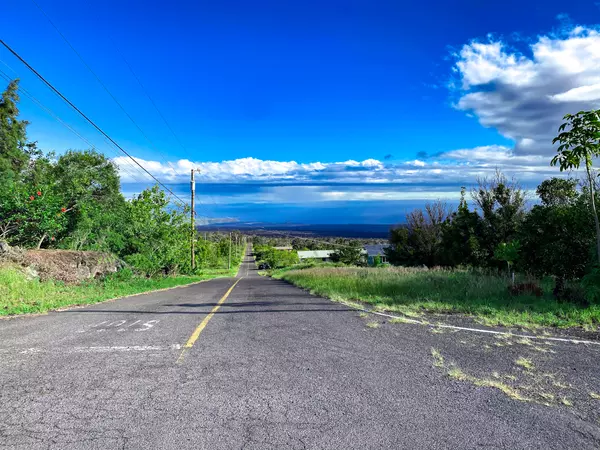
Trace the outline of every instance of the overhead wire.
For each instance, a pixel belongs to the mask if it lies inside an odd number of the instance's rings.
[[[173,175],[177,175],[177,171],[168,158],[156,146],[113,94],[106,85],[75,48],[48,15],[35,0],[30,1],[34,4],[55,30],[76,55],[87,69],[95,78],[107,93],[145,138],[155,152],[159,154],[164,162],[169,166]],[[132,74],[144,94],[150,102],[177,142],[187,155],[188,151],[167,120],[164,114],[162,113],[134,70],[112,38],[111,39],[115,48]],[[217,203],[211,194],[205,194],[198,198],[197,204],[207,204],[216,205]],[[203,202],[201,198],[206,198],[209,202]]]
[[[128,152],[109,136],[106,132],[84,113],[45,78],[36,70],[21,56],[4,41],[0,39],[0,43],[44,83],[74,110],[78,113],[99,132],[114,145],[132,161],[151,177],[160,186],[168,192],[174,197],[181,201],[182,205],[185,205],[185,202],[155,176],[151,173]]]
[[[52,110],[45,105],[31,93],[21,86],[17,86],[17,90],[28,98],[41,109],[58,122],[78,137],[94,150],[98,151],[97,146],[91,142],[80,133],[76,129],[66,122]],[[129,163],[128,167],[124,167],[117,164],[120,170],[126,172],[135,182],[137,174],[132,173],[129,169],[133,167],[127,159],[123,161]],[[12,78],[0,68],[0,75],[8,82],[12,81]],[[0,60],[1,63],[10,68],[4,61]],[[113,149],[112,154],[117,155]]]
[[[113,45],[123,61],[140,87],[142,91],[166,126],[184,152],[186,154],[190,154],[186,146],[185,146],[168,121],[139,77],[113,38],[111,38]],[[214,198],[210,193],[205,192],[196,197],[196,203],[201,205],[204,204],[216,205],[217,203]],[[202,200],[202,198],[207,198],[208,202]],[[171,165],[171,168],[175,169]]]
[[[174,175],[176,173],[175,169],[167,158],[155,145],[149,137],[138,124],[135,120],[127,111],[102,80],[85,60],[81,54],[75,48],[48,15],[35,0],[30,0],[38,9],[68,46],[75,54],[86,68],[94,77],[106,92],[143,136],[150,145],[153,150],[158,153],[168,167],[169,165]]]

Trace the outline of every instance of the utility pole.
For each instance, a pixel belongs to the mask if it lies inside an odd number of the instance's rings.
[[[195,224],[195,169],[191,169],[191,185],[190,183],[191,189],[191,267],[193,271],[195,268],[195,239],[196,235]]]
[[[232,233],[230,232],[229,252],[228,264],[228,268],[230,271],[231,267],[231,248],[232,240],[231,242],[232,237]]]

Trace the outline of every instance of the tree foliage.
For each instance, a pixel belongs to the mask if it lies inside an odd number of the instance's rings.
[[[600,156],[600,109],[590,111],[581,111],[576,114],[568,114],[563,117],[565,121],[559,128],[559,134],[553,139],[553,144],[559,143],[556,154],[551,162],[552,166],[558,165],[561,171],[576,169],[583,163],[585,164],[588,186],[590,192],[589,199],[595,226],[597,260],[600,264],[600,222],[596,208],[594,177],[592,171],[592,162],[594,157]]]
[[[0,240],[24,247],[63,248],[81,250],[100,250],[114,253],[140,272],[150,275],[161,273],[191,272],[189,252],[190,226],[187,211],[172,207],[169,198],[156,186],[144,190],[134,199],[128,202],[121,193],[118,167],[106,156],[94,150],[76,151],[70,150],[56,158],[51,154],[43,155],[33,142],[28,142],[26,132],[27,122],[18,118],[18,80],[10,83],[0,100]],[[213,234],[210,239],[197,239],[197,261],[200,268],[227,268],[230,248],[229,236]],[[242,240],[235,234],[231,257],[240,258]]]
[[[391,264],[406,265],[418,265],[437,266],[443,263],[442,247],[443,227],[452,212],[444,202],[436,201],[425,205],[423,210],[418,209],[411,212],[406,216],[406,226],[393,228],[390,232],[390,246],[385,252]]]
[[[335,252],[331,256],[331,260],[334,262],[340,262],[344,264],[351,265],[358,265],[363,258],[363,248],[356,243],[352,245],[344,246],[337,248]]]

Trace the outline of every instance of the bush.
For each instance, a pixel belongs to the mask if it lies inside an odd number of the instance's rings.
[[[586,298],[593,304],[600,304],[600,267],[596,266],[592,270],[589,274],[583,277],[581,285],[585,293]]]
[[[587,298],[585,289],[580,285],[567,285],[569,286],[564,286],[561,290],[555,291],[555,296],[560,302],[568,303],[582,307],[588,307],[590,303]]]
[[[509,293],[514,296],[519,295],[534,295],[537,297],[543,297],[543,291],[537,284],[533,283],[517,283],[519,284],[512,285],[508,287]]]
[[[130,281],[135,275],[133,271],[130,267],[125,267],[113,274],[106,277],[112,280],[121,282]]]

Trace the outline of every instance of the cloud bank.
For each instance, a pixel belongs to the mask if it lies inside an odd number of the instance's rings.
[[[415,152],[416,158],[403,161],[392,160],[391,154],[380,160],[372,159],[331,162],[308,162],[262,160],[250,157],[232,160],[207,162],[184,159],[169,161],[136,160],[164,182],[181,185],[184,193],[191,168],[201,169],[196,179],[207,186],[227,186],[213,191],[219,202],[230,204],[323,204],[329,202],[349,203],[429,200],[438,198],[456,200],[461,186],[471,187],[477,178],[491,175],[497,168],[519,180],[525,189],[533,190],[543,179],[560,174],[548,164],[554,150],[551,143],[564,114],[584,109],[600,108],[600,34],[596,29],[580,26],[559,33],[538,36],[520,52],[503,40],[471,41],[454,54],[453,79],[449,86],[454,100],[454,108],[476,118],[482,126],[496,129],[500,134],[514,142],[514,146],[490,145],[459,149],[429,155],[423,152]],[[115,162],[120,166],[125,184],[145,180],[127,158],[116,158]],[[404,155],[408,149],[400,149]]]
[[[473,41],[463,47],[456,55],[454,71],[458,78],[451,85],[458,97],[455,107],[475,116],[483,126],[494,128],[504,136],[515,142],[514,155],[551,155],[554,151],[551,142],[564,115],[582,110],[600,108],[600,33],[594,29],[579,26],[558,35],[540,36],[527,48],[529,55],[510,50],[508,43],[492,40],[485,42]]]

